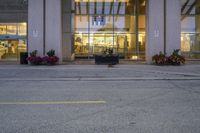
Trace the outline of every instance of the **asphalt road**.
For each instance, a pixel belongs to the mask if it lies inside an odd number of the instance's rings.
[[[9,68],[0,68],[0,73],[6,75],[8,73],[16,73],[14,77],[7,76],[7,80],[1,76],[0,81],[0,133],[200,133],[200,80],[196,79],[180,79],[185,76],[176,75],[177,79],[171,80],[162,79],[162,74],[160,79],[145,79],[146,74],[143,70],[141,75],[144,79],[134,80],[136,79],[124,80],[115,78],[107,80],[100,80],[106,77],[98,77],[99,79],[93,80],[70,80],[66,79],[60,81],[57,79],[59,76],[54,77],[48,76],[49,78],[45,80],[34,80],[36,75],[40,75],[40,71],[44,71],[44,69],[37,69],[38,74],[34,73],[35,77],[29,77],[28,81],[26,76],[17,76],[17,70],[22,68],[17,69]],[[71,69],[64,71],[69,72],[74,71],[74,74],[78,73],[79,69]],[[93,72],[101,71],[104,73],[109,70],[101,68]],[[42,73],[38,78],[45,77]],[[149,77],[156,77],[157,73],[153,75]],[[152,68],[148,71],[151,73],[153,69]],[[196,73],[188,72],[186,73],[195,74]],[[179,71],[179,74],[184,72]],[[170,73],[163,73],[165,75]],[[84,74],[81,76],[84,78]]]

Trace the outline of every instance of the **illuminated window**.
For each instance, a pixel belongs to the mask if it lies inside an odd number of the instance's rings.
[[[112,48],[115,53],[119,54],[122,58],[133,59],[145,59],[145,44],[146,26],[145,28],[146,22],[146,0],[74,0],[74,7],[75,11],[74,20],[74,51],[77,56],[90,56],[94,54],[99,54],[103,52],[107,48]],[[131,58],[136,56],[138,58]]]
[[[182,0],[181,17],[181,48],[182,52],[186,57],[191,58],[196,58],[200,59],[200,1],[198,0]]]

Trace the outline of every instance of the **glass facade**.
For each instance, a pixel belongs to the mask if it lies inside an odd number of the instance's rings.
[[[27,25],[28,17],[27,19],[28,5],[27,0],[11,0],[9,1],[5,0],[1,0],[0,17],[0,60],[4,60],[15,61],[19,60],[20,51],[21,52],[26,52],[27,50]]]
[[[74,6],[74,50],[76,57],[91,57],[95,54],[101,54],[104,50],[108,48],[112,48],[115,53],[119,54],[121,58],[130,59],[144,59],[145,55],[146,19],[146,0],[74,0],[73,4]]]
[[[182,52],[187,58],[194,59],[200,59],[200,0],[181,0],[182,4],[181,13],[181,48]]]
[[[27,43],[26,39],[27,31],[27,23],[0,23],[0,58],[2,60],[17,60],[19,56],[20,52],[26,52],[27,50]]]

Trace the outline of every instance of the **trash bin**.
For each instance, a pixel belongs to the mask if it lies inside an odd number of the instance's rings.
[[[28,52],[21,52],[20,55],[20,64],[28,64],[28,61],[26,60],[28,56]]]

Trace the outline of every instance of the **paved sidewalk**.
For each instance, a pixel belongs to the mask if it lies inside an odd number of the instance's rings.
[[[58,78],[67,80],[68,79],[74,80],[81,79],[106,79],[134,79],[177,79],[199,79],[200,77],[200,65],[196,65],[192,64],[194,65],[172,66],[166,66],[144,65],[115,65],[115,66],[111,68],[106,65],[68,65],[46,66],[41,66],[19,65],[0,65],[0,79],[4,79],[5,80],[9,78],[10,80],[13,79],[13,80],[19,78],[26,79],[32,79],[30,78],[39,79],[54,79]]]

